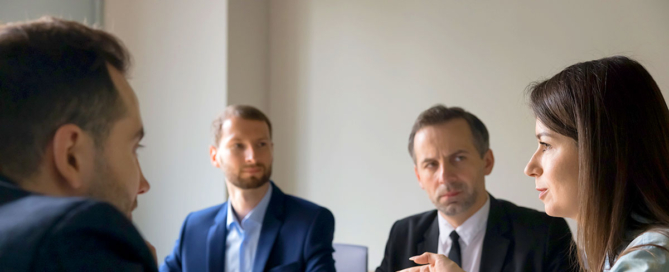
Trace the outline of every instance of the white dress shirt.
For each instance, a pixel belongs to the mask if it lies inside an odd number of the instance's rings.
[[[230,201],[228,201],[227,220],[226,224],[227,230],[227,234],[225,246],[226,250],[224,267],[226,272],[243,272],[252,271],[261,231],[263,220],[271,198],[272,192],[272,185],[271,185],[263,198],[254,209],[239,222],[235,214]]]
[[[460,226],[455,229],[460,237],[459,240],[461,251],[462,270],[469,272],[479,272],[481,260],[482,246],[485,234],[488,217],[490,209],[490,198],[488,198],[484,205],[474,214],[469,218]],[[451,239],[449,236],[454,229],[442,216],[438,213],[439,236],[438,249],[438,254],[448,255],[451,248]]]

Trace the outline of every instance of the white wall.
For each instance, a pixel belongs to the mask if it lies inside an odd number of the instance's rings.
[[[133,68],[130,74],[130,82],[138,96],[146,133],[143,143],[147,147],[139,152],[141,166],[152,187],[149,193],[139,197],[139,207],[134,214],[135,222],[146,239],[153,243],[156,248],[160,264],[173,246],[186,214],[224,201],[225,192],[222,172],[211,166],[208,157],[208,147],[211,142],[210,126],[213,119],[226,105],[227,47],[227,1],[193,0],[189,1],[171,0],[108,0],[105,7],[105,28],[124,41],[134,58]]]
[[[625,54],[642,62],[655,78],[667,97],[669,87],[669,1],[443,1],[365,0],[335,1],[283,0],[270,2],[270,113],[275,129],[275,180],[286,191],[316,202],[331,209],[336,217],[335,241],[370,246],[370,270],[379,265],[391,225],[396,219],[434,208],[415,180],[412,162],[406,150],[408,136],[412,123],[420,112],[436,103],[461,106],[479,116],[488,127],[491,135],[491,146],[496,156],[496,166],[487,180],[488,189],[494,196],[512,201],[520,205],[543,210],[531,178],[524,176],[523,169],[535,148],[534,121],[524,96],[524,90],[531,81],[547,78],[570,64],[616,54]]]
[[[242,104],[254,106],[267,113],[269,108],[269,6],[269,2],[265,0],[228,0],[228,7],[228,91],[227,100],[228,104]]]

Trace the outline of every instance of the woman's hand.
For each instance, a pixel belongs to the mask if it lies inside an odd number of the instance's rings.
[[[424,264],[426,265],[404,269],[399,272],[465,272],[457,264],[449,259],[445,256],[440,254],[430,253],[427,252],[421,255],[412,257],[409,259],[418,264]]]

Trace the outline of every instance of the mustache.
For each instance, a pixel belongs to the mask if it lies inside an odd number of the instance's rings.
[[[454,191],[462,191],[467,187],[465,183],[463,182],[455,181],[457,182],[449,182],[437,188],[437,194],[439,194],[448,193]]]
[[[242,166],[242,171],[243,169],[254,168],[261,168],[266,169],[266,166],[264,164],[260,163],[256,163],[251,165],[247,165],[243,167]]]

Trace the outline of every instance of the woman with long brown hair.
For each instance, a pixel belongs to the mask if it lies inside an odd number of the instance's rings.
[[[530,105],[536,117],[536,132],[538,148],[526,166],[525,173],[535,178],[535,184],[548,215],[575,219],[579,227],[576,248],[579,253],[579,267],[584,271],[669,271],[669,110],[658,85],[642,65],[628,58],[617,56],[572,65],[551,78],[531,86],[529,91]],[[427,253],[415,258],[417,263],[429,263],[430,265],[406,271],[462,271],[444,256]]]

